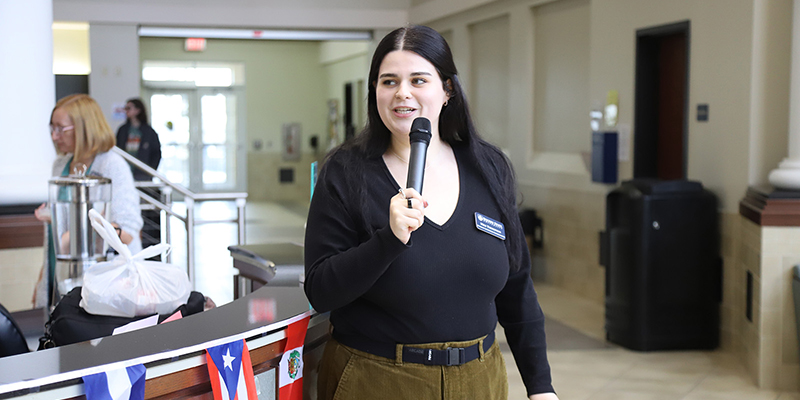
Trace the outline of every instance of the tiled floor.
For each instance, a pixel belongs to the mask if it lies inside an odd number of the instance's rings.
[[[709,352],[700,351],[682,352],[635,352],[613,345],[606,349],[590,350],[548,350],[554,385],[562,400],[603,400],[607,399],[666,400],[800,400],[800,394],[761,390],[756,387],[736,355],[719,351]],[[588,336],[604,342],[604,314],[601,306],[567,292],[539,283],[537,289],[541,305],[546,315]],[[506,354],[509,373],[510,398],[524,398],[525,393],[520,379],[513,366],[513,361],[510,354]]]
[[[613,345],[607,347],[587,350],[555,349],[548,350],[554,385],[562,400],[717,400],[800,400],[800,394],[775,392],[756,388],[738,358],[732,354],[721,352],[659,352],[643,353],[630,351]],[[236,226],[229,223],[215,223],[197,226],[196,234],[196,289],[211,297],[220,305],[232,300],[232,261],[226,246],[236,243]],[[306,209],[302,204],[248,203],[246,241],[250,244],[287,241],[302,243]],[[536,284],[540,302],[548,318],[557,321],[604,344],[603,311],[601,306],[564,291],[542,284]],[[197,209],[198,218],[219,219],[235,215],[235,207],[225,203],[201,203]],[[510,399],[525,399],[525,390],[510,352],[504,351],[508,369]],[[174,231],[175,256],[173,263],[185,265],[185,234],[177,221]]]

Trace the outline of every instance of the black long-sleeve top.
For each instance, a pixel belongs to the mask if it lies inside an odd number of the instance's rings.
[[[389,227],[389,201],[400,189],[381,157],[363,160],[363,177],[353,177],[347,165],[353,158],[335,155],[328,160],[321,172],[310,207],[305,238],[305,291],[313,307],[320,312],[331,311],[330,319],[337,337],[349,337],[374,342],[407,344],[471,340],[492,332],[500,320],[529,394],[552,392],[550,370],[546,355],[544,319],[530,276],[530,258],[526,246],[522,245],[521,268],[511,273],[505,242],[476,228],[476,212],[500,222],[501,212],[479,172],[467,159],[466,150],[454,147],[459,170],[460,192],[457,207],[448,221],[440,226],[426,218],[424,224],[413,233],[407,246],[396,238]],[[363,185],[366,195],[360,198],[353,189],[353,185]],[[367,221],[373,232],[365,228],[362,221]]]
[[[137,158],[152,168],[157,169],[162,157],[161,144],[158,135],[150,125],[146,124],[141,124],[139,128],[141,135],[141,142],[137,154]],[[116,145],[126,151],[126,145],[132,124],[128,121],[118,129],[116,137]],[[137,168],[132,168],[132,172],[136,181],[148,181],[153,178],[145,172]]]

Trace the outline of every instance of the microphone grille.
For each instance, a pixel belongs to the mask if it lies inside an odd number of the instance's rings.
[[[412,123],[410,134],[410,142],[419,142],[430,143],[431,135],[431,124],[430,120],[424,117],[417,117]]]
[[[420,131],[425,131],[430,133],[431,129],[431,124],[430,120],[424,117],[419,117],[414,119],[412,123],[411,132]]]

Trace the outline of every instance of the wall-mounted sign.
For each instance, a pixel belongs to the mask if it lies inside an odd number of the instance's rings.
[[[708,122],[709,120],[709,105],[707,104],[698,104],[697,107],[697,121],[704,122]]]
[[[282,153],[284,161],[295,160],[300,160],[301,127],[300,123],[284,123],[282,129],[283,145],[283,149]]]

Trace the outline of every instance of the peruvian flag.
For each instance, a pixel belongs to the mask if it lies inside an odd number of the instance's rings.
[[[256,390],[253,371],[248,349],[245,340],[238,340],[230,343],[208,348],[206,354],[207,364],[214,400],[258,400]]]
[[[290,323],[286,330],[287,343],[279,365],[279,400],[302,400],[303,368],[303,347],[310,317],[310,311],[301,316],[297,321]]]

